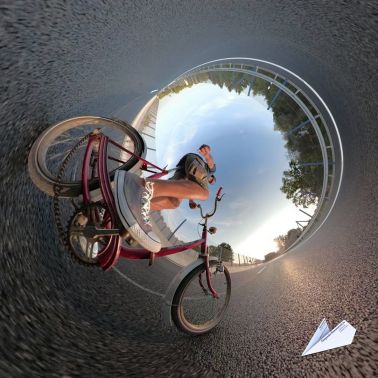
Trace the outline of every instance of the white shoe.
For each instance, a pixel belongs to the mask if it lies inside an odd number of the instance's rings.
[[[115,173],[114,197],[118,214],[123,225],[129,233],[141,246],[150,251],[156,253],[160,251],[161,245],[159,238],[153,233],[149,216],[150,208],[150,204],[153,194],[153,182],[148,182],[136,175],[126,171],[120,170]]]

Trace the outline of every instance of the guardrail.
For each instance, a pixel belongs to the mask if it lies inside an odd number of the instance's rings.
[[[229,71],[243,74],[242,78],[238,81],[245,80],[249,81],[249,88],[248,95],[250,94],[253,82],[256,77],[265,80],[276,87],[277,91],[271,102],[268,105],[268,109],[272,106],[281,92],[286,93],[297,104],[307,117],[306,123],[310,123],[314,130],[318,139],[321,151],[323,161],[315,164],[323,166],[323,182],[322,189],[317,208],[311,218],[307,221],[307,225],[298,239],[290,248],[291,249],[301,241],[304,237],[313,234],[323,223],[332,209],[340,188],[343,169],[343,157],[340,137],[334,120],[329,110],[316,92],[308,86],[308,92],[313,91],[313,97],[316,97],[320,105],[324,105],[324,114],[320,111],[318,107],[312,99],[294,79],[301,79],[294,74],[287,70],[287,76],[284,68],[272,64],[268,62],[250,59],[236,58],[233,61],[231,58],[211,62],[198,66],[182,74],[159,92],[160,93],[171,90],[178,85],[188,85],[191,79],[197,74],[221,71]],[[331,123],[339,144],[335,146],[326,117]],[[304,126],[300,125],[290,130],[292,134]],[[315,223],[319,223],[320,217],[323,221],[315,231],[314,228]],[[335,187],[336,178],[340,178],[336,189]],[[301,164],[314,164],[310,162],[305,162]],[[336,177],[336,171],[338,171],[338,177]],[[300,82],[303,86],[304,81]],[[338,162],[339,167],[335,166]],[[332,203],[329,202],[333,199]]]

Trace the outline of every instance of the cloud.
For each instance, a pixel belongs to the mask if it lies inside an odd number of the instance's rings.
[[[236,220],[232,221],[213,221],[212,224],[214,225],[228,227],[232,226],[239,225],[243,224],[243,222],[238,220],[239,221],[235,221]]]
[[[232,210],[236,210],[241,209],[245,207],[245,202],[237,201],[232,201],[228,203],[228,207]]]

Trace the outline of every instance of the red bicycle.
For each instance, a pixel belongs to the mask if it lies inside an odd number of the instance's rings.
[[[137,130],[123,121],[93,116],[85,116],[68,119],[53,125],[44,131],[34,143],[29,154],[28,167],[31,178],[37,187],[54,198],[54,211],[58,230],[65,247],[78,262],[88,266],[100,266],[104,271],[114,266],[120,257],[131,259],[149,259],[149,265],[157,258],[196,248],[199,252],[198,259],[178,273],[171,283],[165,296],[164,310],[179,329],[193,335],[203,334],[214,328],[221,320],[228,306],[231,293],[231,284],[230,275],[220,258],[209,256],[207,244],[207,234],[216,232],[215,227],[208,227],[208,219],[214,215],[223,196],[220,187],[215,198],[213,211],[204,214],[201,206],[197,204],[202,218],[202,235],[200,239],[179,245],[163,247],[158,253],[152,253],[138,246],[123,227],[117,213],[112,191],[113,179],[116,170],[121,169],[141,173],[146,172],[153,178],[163,177],[171,171],[153,164],[145,159],[146,147],[144,140]]]

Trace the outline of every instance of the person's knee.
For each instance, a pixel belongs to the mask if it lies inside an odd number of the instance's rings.
[[[209,191],[206,189],[202,189],[201,194],[200,193],[201,198],[198,199],[200,200],[207,200],[209,196]]]
[[[172,210],[173,209],[175,209],[179,207],[181,203],[181,202],[182,201],[177,198],[171,198],[170,201]]]

